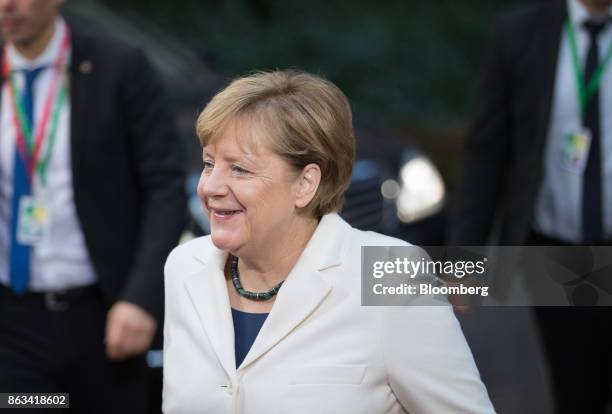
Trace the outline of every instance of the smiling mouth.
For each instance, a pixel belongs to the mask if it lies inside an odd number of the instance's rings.
[[[218,217],[229,217],[237,214],[242,212],[244,210],[226,210],[212,209],[211,211],[213,215],[217,216]]]

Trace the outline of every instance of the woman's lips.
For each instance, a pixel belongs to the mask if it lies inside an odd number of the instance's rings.
[[[243,210],[235,209],[237,210],[229,209],[211,209],[211,215],[217,220],[230,220],[234,218],[239,214],[243,212]]]

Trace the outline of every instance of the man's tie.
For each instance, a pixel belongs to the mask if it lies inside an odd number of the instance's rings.
[[[599,91],[597,90],[588,101],[582,115],[583,126],[591,132],[591,143],[583,178],[582,218],[583,230],[583,242],[588,243],[597,243],[603,240],[602,186],[601,167],[600,116]],[[605,26],[606,21],[596,22],[589,20],[583,24],[589,33],[590,41],[584,74],[584,84],[588,85],[599,63],[599,58],[597,37]]]
[[[13,178],[13,190],[11,224],[10,265],[10,282],[12,290],[18,294],[24,293],[28,287],[30,275],[30,246],[21,244],[17,240],[17,228],[20,198],[31,194],[31,187],[26,168],[26,164],[20,155],[16,145],[15,152]],[[33,131],[34,121],[34,81],[43,68],[42,67],[29,70],[24,70],[25,80],[25,86],[21,102],[25,117],[29,127],[30,131]]]

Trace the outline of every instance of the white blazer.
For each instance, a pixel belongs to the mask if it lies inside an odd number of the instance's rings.
[[[360,248],[365,245],[394,246],[407,244],[400,240],[352,228],[336,214],[327,214],[322,220],[279,292],[272,309],[240,367],[235,367],[233,322],[223,270],[227,254],[214,246],[209,236],[199,238],[179,246],[170,254],[165,267],[165,307],[163,412],[170,414],[208,413],[213,414],[295,414],[462,413],[490,413],[494,411],[458,322],[449,306],[361,307]]]

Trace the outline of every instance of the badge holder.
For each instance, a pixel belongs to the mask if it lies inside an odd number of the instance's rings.
[[[44,202],[41,197],[27,196],[21,196],[19,203],[17,230],[17,240],[19,244],[33,246],[39,243],[45,232],[48,221],[48,211]]]
[[[587,129],[581,129],[578,131],[573,133],[569,133],[564,136],[564,140],[561,152],[561,164],[564,169],[570,172],[578,175],[582,175],[586,166],[591,142],[591,132]]]

